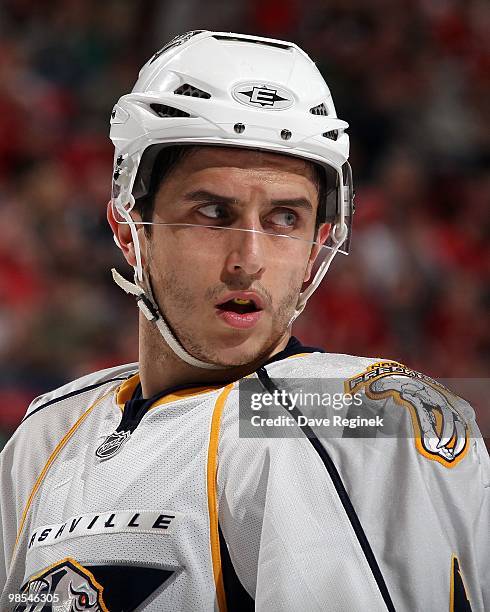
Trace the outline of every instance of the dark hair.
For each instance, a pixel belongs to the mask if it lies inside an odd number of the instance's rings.
[[[140,177],[146,167],[151,166],[149,182],[145,189],[147,191],[146,195],[135,199],[134,210],[140,214],[143,221],[148,222],[152,220],[155,203],[155,198],[158,191],[163,182],[175,167],[189,155],[196,147],[192,145],[176,145],[164,147],[158,151],[156,156],[150,151],[151,147],[144,152],[135,182],[136,185],[143,181]],[[150,234],[151,226],[145,226],[145,232]]]
[[[143,221],[148,222],[152,220],[155,203],[155,198],[161,185],[175,167],[200,145],[174,145],[161,148],[156,154],[148,150],[143,154],[135,184],[141,183],[141,169],[151,164],[151,171],[145,195],[136,199],[134,210],[140,214]],[[326,199],[327,193],[326,174],[323,168],[318,164],[311,162],[314,168],[314,176],[318,193],[318,205],[315,223],[315,238],[319,227],[326,219]],[[145,231],[149,236],[151,233],[151,225],[145,225]]]

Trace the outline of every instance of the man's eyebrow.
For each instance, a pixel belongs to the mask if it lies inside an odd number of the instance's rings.
[[[238,199],[226,196],[225,196],[205,190],[198,190],[184,194],[183,199],[187,201],[202,202],[218,203],[236,205],[240,204]],[[295,208],[301,208],[312,211],[313,207],[310,200],[305,197],[300,197],[296,198],[288,198],[271,200],[271,205]]]
[[[281,206],[295,208],[301,208],[312,211],[313,207],[309,199],[302,197],[296,198],[291,198],[271,200],[271,204],[275,206]]]
[[[221,203],[238,204],[238,201],[234,198],[229,197],[207,191],[208,190],[198,190],[190,192],[184,194],[183,199],[187,201],[202,202],[212,202]]]

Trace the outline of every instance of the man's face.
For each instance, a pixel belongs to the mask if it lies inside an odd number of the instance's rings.
[[[243,365],[271,352],[285,336],[302,286],[309,276],[312,260],[317,251],[307,240],[314,240],[318,194],[313,166],[307,162],[283,155],[221,147],[198,147],[180,162],[164,181],[156,195],[153,221],[157,223],[193,224],[212,227],[169,227],[153,225],[150,237],[139,230],[154,293],[159,305],[174,333],[189,353],[200,359],[227,367]],[[277,233],[306,238],[302,240],[277,237]],[[328,225],[320,229],[320,236],[326,238]],[[233,231],[237,228],[267,232]]]

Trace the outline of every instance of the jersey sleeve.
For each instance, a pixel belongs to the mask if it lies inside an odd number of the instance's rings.
[[[16,551],[16,540],[24,505],[28,496],[28,491],[32,488],[35,471],[31,462],[31,455],[35,455],[40,452],[37,436],[40,434],[37,429],[21,423],[0,453],[0,532],[1,536],[0,549],[0,607],[7,605],[8,593],[2,593],[8,580],[13,579],[10,571],[13,557]],[[41,395],[33,400],[27,409],[26,416],[45,401],[45,395]],[[21,585],[17,584],[16,588]]]
[[[412,610],[435,608],[448,609],[452,612],[486,610],[490,605],[490,460],[471,405],[440,382],[395,362],[376,362],[360,373],[344,382],[347,391],[362,394],[363,402],[355,417],[364,414],[379,416],[384,422],[371,438],[356,438],[347,432],[342,439],[334,440],[331,449],[332,456],[342,473],[352,501],[384,568],[386,578],[399,605]]]
[[[3,501],[0,497],[0,532],[1,536],[0,555],[0,593],[1,593],[6,582],[6,557],[5,544],[6,540],[4,528],[4,522],[3,517],[4,513],[3,506]],[[3,482],[1,464],[2,460],[0,454],[0,491],[3,491]]]
[[[12,470],[12,441],[9,441],[0,454],[0,532],[1,536],[0,547],[0,597],[5,586],[9,572],[9,568],[12,556],[13,548],[16,536],[16,525],[15,492],[13,487]]]
[[[490,609],[490,460],[470,407],[461,400],[450,399],[447,406],[432,388],[410,382],[399,398],[400,381],[386,378],[383,383],[370,387],[371,395],[364,393],[362,407],[370,417],[379,413],[389,422],[388,430],[371,437],[353,433],[349,428],[327,439],[318,434],[317,441],[335,468],[327,469],[325,458],[299,428],[287,438],[239,437],[237,407],[224,412],[222,425],[218,477],[220,523],[236,574],[255,602],[257,610],[328,610],[407,610],[448,609],[453,612],[472,612]],[[343,501],[342,485],[348,501]]]

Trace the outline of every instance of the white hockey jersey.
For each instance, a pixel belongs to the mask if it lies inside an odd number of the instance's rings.
[[[469,406],[439,384],[397,363],[312,351],[292,339],[286,349],[252,375],[239,382],[168,390],[146,401],[141,396],[136,363],[92,374],[36,399],[1,454],[0,573],[0,610],[53,611],[83,610],[189,612],[256,610],[269,612],[446,611],[490,611],[490,461]]]

